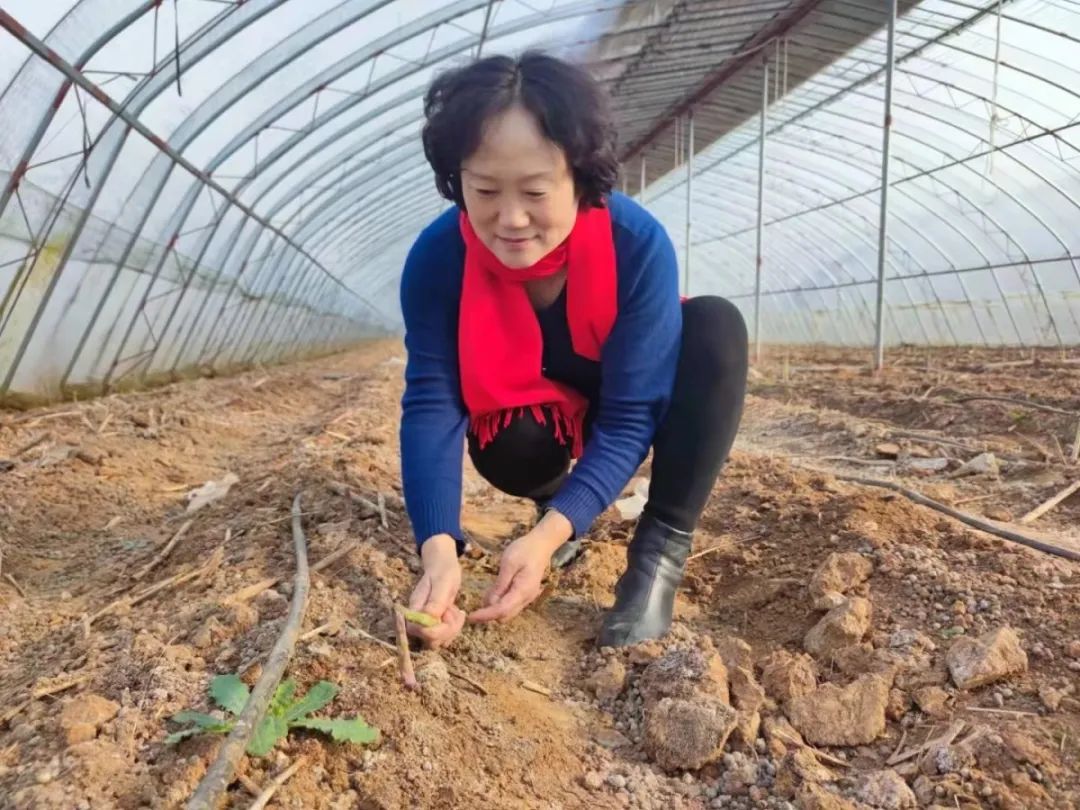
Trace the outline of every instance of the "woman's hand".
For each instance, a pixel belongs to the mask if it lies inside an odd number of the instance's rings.
[[[538,597],[542,591],[542,580],[555,550],[572,536],[573,529],[567,518],[556,512],[550,510],[534,529],[509,545],[501,555],[499,576],[485,596],[482,608],[469,615],[469,622],[482,623],[495,621],[504,622],[515,617]]]
[[[440,624],[427,628],[411,623],[407,624],[408,632],[420,639],[428,646],[434,648],[445,646],[454,640],[463,628],[467,615],[454,604],[461,586],[461,571],[454,539],[449,535],[437,535],[426,540],[420,549],[424,573],[411,594],[408,605],[410,609],[424,612],[439,620]]]

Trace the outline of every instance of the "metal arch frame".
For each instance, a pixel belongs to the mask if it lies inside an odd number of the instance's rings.
[[[843,200],[834,200],[833,202],[828,204],[828,205],[832,205],[839,204],[847,201]],[[920,96],[918,98],[922,101],[929,101],[933,103],[941,103],[931,99],[926,99]],[[859,123],[869,126],[871,125],[867,122],[860,119],[852,119],[857,121]],[[1042,222],[1041,218],[1039,218],[1037,214],[1032,213],[1031,214],[1033,218],[1037,221],[1038,221]],[[1002,149],[1003,149],[1007,148],[1013,144],[1006,144],[999,147],[997,148]],[[1002,228],[1001,229],[998,225],[999,230],[1008,238],[1007,232]],[[969,131],[965,134],[971,135],[973,137],[979,137]],[[896,182],[902,183],[908,178],[904,178]],[[1022,247],[1018,243],[1017,246],[1021,251],[1022,252],[1024,252]],[[925,111],[918,110],[919,114],[925,115]],[[834,134],[831,130],[827,132],[830,136]],[[970,157],[966,158],[968,160],[972,159],[973,156],[968,156]],[[1023,164],[1020,165],[1024,165],[1024,168],[1028,168],[1030,171],[1030,168]],[[927,172],[921,171],[920,170],[920,174],[924,174]],[[926,206],[927,210],[928,210],[932,211],[933,210]],[[1050,231],[1049,226],[1045,226],[1043,227],[1047,227],[1049,233]],[[964,91],[970,94],[971,94],[970,91]],[[1003,190],[1003,193],[1008,193]],[[941,168],[947,168],[945,167],[938,167]],[[826,132],[823,129],[822,132]],[[867,145],[863,144],[861,145],[865,146]],[[937,182],[941,182],[943,181],[939,181]],[[995,225],[998,223],[994,223]],[[978,139],[981,140],[981,138]]]
[[[1069,254],[1069,246],[1061,237],[1057,232],[1055,228],[1051,227],[1045,220],[1011,192],[992,180],[992,178],[987,178],[983,175],[978,176],[984,180],[989,179],[994,186],[1003,196],[1007,197],[1019,208],[1023,210],[1035,221],[1039,222],[1050,236],[1061,245],[1065,254]],[[1059,331],[1055,322],[1043,289],[1037,275],[1033,273],[1033,279],[1042,299],[1046,313],[1050,321],[1051,327],[1055,334],[1058,345],[1062,345]],[[939,152],[944,155],[950,160],[953,160],[952,156],[931,143],[920,138],[916,138],[908,132],[898,131],[897,135],[912,141],[929,150]],[[898,104],[897,106],[925,117],[932,117],[924,111],[913,108],[908,108]],[[968,164],[971,158],[956,164],[965,168],[974,173],[978,173]],[[1008,156],[1007,145],[1003,145],[994,149],[994,153],[1003,152]],[[1041,180],[1045,180],[1039,174],[1024,164],[1020,164],[1029,171]],[[982,211],[972,204],[972,210],[980,210],[980,214],[989,220],[993,221],[986,212]],[[958,126],[949,122],[940,122],[964,131]],[[1022,247],[1015,240],[1011,240],[1026,254]],[[1076,202],[1064,195],[1075,206],[1079,207]],[[998,225],[1000,231],[1008,237],[1006,231]],[[1074,272],[1076,269],[1076,265],[1073,261]],[[834,137],[842,137],[834,134]],[[835,111],[829,111],[835,114]]]
[[[244,248],[237,243],[229,242],[229,249],[225,254],[225,259],[217,277],[213,281],[205,297],[207,300],[220,289],[220,285],[226,278],[230,278],[235,285],[229,289],[234,289],[238,281],[238,276],[228,276],[226,271],[237,264],[242,268],[241,273],[247,267],[257,247],[265,243],[265,234],[259,232],[252,241],[250,250],[245,253]],[[251,226],[249,221],[245,216],[237,226],[238,229],[237,234],[241,233],[243,228]],[[338,250],[343,249],[336,240],[328,249]],[[120,222],[122,218],[118,217],[110,224],[110,228],[117,226]],[[175,164],[170,164],[168,171],[164,174],[169,175],[175,167]],[[191,329],[195,329],[199,322],[198,315],[192,325]],[[233,248],[238,248],[238,253],[234,258],[232,255]],[[164,261],[167,256],[168,250],[165,250],[162,255]],[[222,305],[222,310],[227,305],[228,297]],[[177,356],[179,357],[183,355],[183,347]],[[192,271],[193,275],[198,268],[198,264]],[[213,337],[213,330],[210,331],[209,336]],[[1075,271],[1076,264],[1074,260],[1073,266]],[[279,179],[286,177],[286,173]],[[275,187],[279,181],[275,181]],[[1049,307],[1047,304],[1047,310],[1049,313]],[[337,236],[337,232],[335,232],[335,239]],[[690,242],[692,240],[688,240],[688,247]],[[957,29],[950,29],[951,32]],[[140,227],[139,232],[144,228]],[[1032,216],[1037,216],[1032,212]],[[189,332],[189,337],[193,333]],[[261,268],[266,265],[260,265]],[[91,323],[95,320],[92,318]],[[210,243],[207,243],[208,248]],[[177,304],[179,307],[179,300]]]
[[[824,214],[832,207],[832,203],[818,206],[770,220],[769,225],[788,224],[805,215]],[[933,209],[924,206],[915,198],[908,195],[916,207],[927,210],[929,214],[938,219],[948,228],[954,229],[962,239],[971,243],[977,252],[989,261],[989,257],[978,248],[976,243],[959,230],[941,214]],[[949,264],[954,264],[944,249],[935,243],[917,229],[906,222],[906,218],[900,218],[905,227],[923,241]],[[774,138],[774,142],[788,150],[796,149],[813,152],[829,160],[834,160],[851,165],[848,161],[842,160],[830,153],[812,149],[804,144],[796,145],[779,138]],[[811,168],[785,160],[776,160],[790,170],[797,170],[818,178],[833,179],[823,171],[819,172]],[[923,269],[924,274],[928,272],[926,265],[912,253],[894,239],[891,240],[903,255]],[[734,232],[702,241],[713,244],[750,232],[753,228],[747,227]],[[872,189],[853,196],[849,202],[873,193]],[[845,210],[861,219],[867,221],[865,216],[851,208]],[[944,314],[943,303],[935,296],[938,306]],[[789,182],[794,182],[789,175],[779,175]],[[915,305],[909,294],[909,301],[914,308]],[[890,212],[891,216],[898,217],[895,212]],[[981,333],[981,324],[977,327]],[[865,240],[860,233],[859,238]],[[841,219],[835,221],[843,223]],[[838,185],[843,185],[837,181]]]
[[[163,235],[170,233],[174,235],[179,234],[188,215],[192,209],[202,189],[196,184],[192,184],[185,196],[185,200],[181,205],[180,211],[183,211],[183,215],[175,218],[173,224],[164,230]],[[185,296],[189,285],[185,285],[181,291],[173,310],[167,320],[165,327],[161,329],[159,341],[163,341],[167,334],[176,311],[179,307]],[[200,258],[196,266],[201,262],[201,258],[216,232],[216,227],[213,233],[209,234],[204,242],[204,246],[200,252]],[[160,195],[160,188],[155,194],[148,205],[148,207],[153,207],[157,202]],[[130,335],[131,329],[138,314],[139,313],[135,313],[128,331],[128,335]],[[133,234],[132,242],[136,241],[140,237],[141,231]],[[334,8],[339,9],[349,4],[347,0]],[[203,132],[201,128],[190,136],[196,137]],[[126,343],[126,340],[122,343],[117,355],[119,358],[119,353],[123,351],[123,347]],[[150,361],[147,365],[147,371],[152,364],[153,356],[151,356]],[[239,33],[245,26],[241,26],[234,34]],[[215,119],[211,119],[205,126],[208,126]],[[137,188],[141,185],[137,182],[133,188]],[[156,272],[160,270],[160,266],[155,273],[155,282],[156,280]],[[373,310],[378,317],[378,312],[373,309]],[[108,376],[106,379],[106,386],[108,383]],[[332,11],[326,13],[331,15]],[[138,307],[141,311],[142,306]],[[145,170],[143,177],[145,179]],[[146,171],[150,170],[149,166]]]
[[[611,1],[593,0],[589,2],[579,3],[564,7],[558,11],[557,19],[571,18],[595,11],[598,9],[607,8]],[[518,19],[499,27],[493,36],[501,36],[535,27],[535,20],[541,19],[551,22],[552,14],[531,16]],[[442,49],[438,52],[430,56],[430,64],[437,64],[446,57],[468,49],[475,43],[475,37],[473,37]],[[397,29],[396,33],[403,40],[424,32],[429,27],[436,27],[442,24],[442,21],[434,23],[428,23],[427,27],[412,34],[412,29],[407,29],[411,32],[407,36],[402,33],[405,29]],[[385,84],[389,85],[400,78],[396,71],[392,81],[383,76]],[[355,65],[350,66],[347,70],[351,70],[366,60],[361,60]],[[349,102],[337,105],[338,108],[344,108]],[[167,326],[161,333],[163,339],[167,332]],[[278,109],[283,105],[280,101],[273,109]],[[314,126],[311,130],[305,131],[305,135],[316,128]],[[233,142],[238,142],[242,139],[237,137]],[[406,72],[408,73],[414,72],[415,68]],[[320,78],[325,78],[324,74],[320,74]],[[305,98],[311,94],[309,92]],[[284,114],[287,110],[280,113]],[[470,13],[466,11],[461,13]],[[247,139],[244,139],[245,144]]]
[[[261,15],[261,14],[250,19],[238,27],[228,32],[226,36],[220,37],[221,42],[214,45],[214,48],[203,50],[205,51],[198,56],[201,58],[208,54],[213,52],[220,44],[222,42],[226,41],[240,32],[249,25],[253,24]],[[190,191],[191,204],[193,205],[195,201],[197,201],[199,193],[204,189],[197,184],[192,184]],[[279,0],[279,2],[275,2],[263,11],[265,12],[271,11],[275,8],[278,8],[282,0]],[[149,204],[151,206],[157,203],[158,199],[160,196],[160,191],[159,194],[154,195]],[[122,341],[120,349],[118,352],[117,359],[113,360],[119,360],[119,353],[123,351],[123,348],[126,344],[126,338]],[[159,266],[153,276],[153,281],[157,282],[157,275],[161,268]],[[139,239],[140,231],[133,234],[133,242]],[[181,299],[183,299],[183,293],[186,293],[186,286],[183,292],[181,290],[181,298],[177,300],[177,308]],[[178,226],[177,229],[173,231],[174,239],[180,231]],[[145,305],[145,301],[136,309],[141,310]],[[335,7],[339,9],[347,3],[342,3]],[[130,336],[131,328],[130,327],[126,334]],[[138,313],[136,312],[133,319],[133,323]],[[207,238],[206,245],[210,243]],[[133,188],[138,188],[138,183]],[[148,290],[152,288],[152,283]],[[162,334],[164,335],[164,329]],[[144,340],[144,346],[145,344],[145,338]],[[376,313],[378,315],[377,310]]]
[[[25,175],[33,156],[56,116],[69,89],[69,83],[64,80],[55,96],[53,102],[49,105],[15,165],[8,182],[0,195],[0,217],[2,217],[21,179]],[[116,36],[156,6],[156,0],[144,0],[143,5],[126,15],[93,40],[73,64],[79,70]],[[19,75],[38,58],[32,51],[27,59],[16,73],[14,78],[0,93],[0,104],[9,91],[14,88]],[[46,38],[50,38],[63,23],[78,7],[73,7],[64,17],[53,26]]]
[[[987,151],[991,154],[1003,153],[1030,175],[1034,175],[1042,184],[1051,188],[1080,212],[1080,202],[1061,189],[1054,181],[1045,176],[1031,164],[1020,160],[1009,153],[1009,147],[1034,140],[1025,138],[993,147]],[[996,189],[1019,205],[1068,251],[1068,247],[1044,218],[1022,203],[1010,192],[988,175],[980,175],[984,181],[992,184]],[[917,108],[899,105],[903,108],[915,113],[921,117],[936,121],[948,127],[958,129],[973,137],[980,137],[953,122],[936,118],[926,111]],[[999,103],[999,108],[1007,110],[1010,115],[1028,123],[1039,130],[1039,137],[1049,137],[1056,138],[1056,132],[1041,126],[1023,116],[1004,107]],[[985,98],[957,86],[952,86],[955,90],[965,93],[985,102]],[[922,101],[939,106],[948,106],[939,101],[919,96]],[[1073,265],[1074,273],[1080,287],[1080,273],[1074,260]],[[980,143],[986,142],[980,138]]]
[[[928,235],[908,222],[907,217],[892,209],[889,215],[905,226],[907,233],[922,241],[948,264],[955,265],[944,248],[935,243]],[[816,171],[807,166],[773,156],[772,161],[785,167],[785,174],[776,175],[788,182],[793,182],[792,173],[805,173],[814,178],[833,179],[826,173]],[[967,242],[973,250],[989,263],[990,259],[982,250],[977,242],[961,231],[945,217],[930,209],[926,209],[940,220],[946,228],[954,230],[961,240]],[[822,213],[830,209],[827,205],[823,207],[816,206],[772,219],[766,224],[773,225],[783,225],[802,217]],[[903,245],[900,239],[891,238],[893,245],[926,273],[930,272],[925,263]],[[752,226],[703,241],[713,244],[735,238],[752,231]],[[777,138],[776,143],[786,149],[793,149],[793,146]],[[976,324],[981,336],[985,336],[976,315]],[[921,209],[926,207],[911,197],[913,203]],[[855,191],[852,187],[837,181],[837,185]],[[857,213],[859,219],[868,221],[865,215]],[[862,192],[856,199],[873,192]],[[1022,341],[1018,330],[1015,330],[1018,340]],[[1000,334],[1000,329],[995,321],[994,325]],[[804,184],[797,184],[805,188],[812,188]],[[843,218],[836,218],[837,222],[843,222]]]
[[[929,176],[936,182],[948,189],[959,198],[963,199],[974,209],[975,207],[964,192],[947,182],[933,176],[933,172],[924,174],[920,171],[923,176]],[[804,144],[800,148],[811,151],[833,160],[851,165],[855,165],[849,155],[841,156],[833,153],[815,149],[811,149]],[[834,131],[815,128],[803,123],[800,127],[810,129],[819,134],[828,132],[831,137],[849,140],[846,136],[838,136]],[[909,192],[906,196],[910,197],[914,203],[936,218],[941,218],[941,214],[917,201]],[[998,284],[999,293],[1012,319],[1011,311],[1003,292]],[[950,228],[962,234],[963,238],[968,239],[956,226],[955,222],[949,222]],[[983,211],[983,216],[989,221],[996,226],[998,222]],[[864,197],[879,189],[875,188],[856,197]],[[1017,248],[1026,256],[1027,252],[1021,245],[1017,244]],[[906,163],[907,161],[898,156],[896,160]],[[893,185],[894,189],[902,181],[895,181]],[[861,146],[866,147],[867,145],[857,141],[853,141]],[[1002,229],[1002,234],[1007,238],[1009,238],[1007,233]],[[823,207],[814,212],[816,213],[826,209]],[[977,223],[972,222],[973,227],[978,227]],[[852,201],[846,199],[843,204]],[[885,281],[892,281],[888,277]],[[1013,318],[1014,326],[1016,320]]]
[[[800,284],[799,289],[814,290],[814,285],[806,286],[804,281],[812,281],[813,277],[804,269],[803,265],[791,258],[798,250],[783,243],[772,243],[769,248],[769,257],[781,260],[777,268],[781,276],[785,276],[794,284]],[[815,240],[811,240],[813,251],[806,250],[805,256],[827,277],[835,278],[834,274],[823,256],[826,252]],[[744,246],[738,242],[732,246],[732,251],[741,255],[745,258],[748,266],[754,267],[756,253],[751,250],[751,246]],[[713,207],[710,201],[703,200],[698,203],[707,207]],[[709,254],[706,259],[721,258]],[[851,312],[844,315],[854,317]],[[749,195],[743,194],[745,198],[749,199]]]
[[[42,42],[31,35],[7,14],[0,10],[0,18],[8,30],[41,57],[46,59],[66,76],[69,82],[80,86],[113,112],[115,118],[102,132],[97,141],[102,141],[118,120],[126,124],[124,132],[134,128],[155,145],[159,151],[155,157],[166,156],[174,165],[178,165],[201,180],[204,187],[210,187],[230,201],[232,205],[258,220],[258,215],[246,209],[243,204],[232,198],[228,192],[202,173],[142,125],[129,110],[132,105],[128,101],[121,105],[111,99],[69,64],[63,61]],[[54,275],[52,284],[43,297],[37,312],[28,329],[9,375],[0,391],[6,390],[28,344],[34,335],[34,328],[51,297],[55,285],[67,264],[65,256],[58,272]],[[106,160],[105,174],[110,173],[127,135],[121,137],[111,155]],[[85,217],[77,227],[69,243],[72,247],[77,243],[85,224]],[[86,213],[90,214],[101,185],[92,195],[93,199],[86,207]],[[140,84],[139,90],[152,83],[157,74],[152,74]],[[274,6],[268,6],[263,12],[268,13]],[[204,26],[197,35],[201,37],[203,31],[208,29]],[[266,222],[266,227],[273,229],[272,225]],[[122,343],[117,358],[124,348]]]
[[[853,250],[844,243],[843,248],[846,253],[859,264],[868,270],[869,270],[869,266],[863,258],[861,257]],[[825,262],[819,259],[815,259],[828,278],[833,276]],[[926,330],[926,328],[922,321],[921,317],[916,318],[925,340],[929,341],[929,334]],[[818,243],[816,238],[806,236],[804,232],[799,235],[804,239],[813,244],[817,249]],[[844,267],[844,272],[853,279],[857,277]],[[905,287],[910,302],[915,310],[914,301],[910,295],[910,291],[907,291]],[[770,253],[775,253],[776,248],[774,244],[770,246]],[[742,186],[751,186],[752,184],[748,182],[743,182]],[[864,307],[866,307],[869,313],[867,302],[863,301]],[[857,238],[858,236],[857,232],[853,232]],[[745,195],[749,200],[749,195]],[[704,204],[709,205],[709,203],[702,203]],[[732,175],[728,175],[729,179]],[[838,219],[836,223],[840,223]]]
[[[884,71],[883,67],[865,74],[854,82],[801,110],[796,114],[769,130],[770,137],[784,127],[801,119],[824,107],[863,85],[877,81]],[[923,40],[921,44],[903,54],[896,59],[897,66],[919,56],[925,51],[970,27],[991,13],[990,9],[981,9],[973,15],[952,28],[932,38]],[[704,173],[740,152],[751,147],[756,141],[750,141],[728,152],[707,165],[703,165],[699,173]],[[681,181],[669,173],[665,177],[659,178],[653,185],[671,177],[675,186],[681,185]],[[800,32],[800,39],[806,36],[805,32]],[[1001,0],[1006,4],[1016,0]],[[822,78],[823,73],[816,78]]]
[[[847,231],[849,235],[866,246],[872,247],[867,236],[852,227],[848,221],[841,217],[834,217],[826,212],[819,212],[835,227],[841,232]],[[909,251],[894,238],[893,243],[900,253],[907,257],[909,261],[921,268],[924,274],[928,271],[922,260]],[[938,246],[905,222],[905,227],[924,241],[947,261],[949,261],[943,249]],[[909,302],[916,313],[916,319],[926,341],[930,342],[929,335],[919,315],[919,310],[911,296],[907,290]],[[800,188],[810,188],[812,187],[796,181],[788,174],[774,174],[775,179],[794,185]],[[860,264],[870,270],[864,259],[851,248],[844,244],[843,249]],[[864,214],[853,209],[847,209],[847,214],[872,226],[872,224]],[[774,162],[791,168],[795,165],[788,161],[772,158]],[[819,173],[807,170],[812,176],[830,179],[824,172]],[[941,300],[936,299],[938,306],[944,314],[944,310]],[[803,239],[813,239],[813,236],[807,237],[804,232],[799,235]],[[950,327],[949,331],[954,343],[958,343]],[[857,277],[845,268],[845,272],[853,279]],[[734,176],[730,172],[724,175],[726,180]],[[789,146],[782,141],[776,141],[780,146]],[[785,224],[790,227],[794,220],[787,220]],[[750,185],[742,178],[737,178],[745,185]],[[810,234],[815,234],[811,227]],[[711,245],[717,240],[710,240]],[[838,180],[837,185],[842,185]]]
[[[276,263],[267,262],[261,270],[262,274],[272,277],[277,277],[278,281],[275,291],[272,295],[277,294],[285,278],[295,275],[292,271],[295,262],[288,263],[282,269],[281,260]],[[373,167],[366,167],[370,174],[377,176],[395,168],[394,166],[379,166]],[[287,294],[290,296],[295,294],[299,294],[305,287],[293,284],[289,289]],[[254,245],[251,250],[254,251]]]
[[[182,141],[178,148],[185,148],[240,98],[247,89],[266,80],[272,73],[257,74],[256,78],[238,91],[233,88],[227,88],[228,84],[240,84],[244,72],[251,69],[251,65],[272,55],[274,50],[273,46],[240,70],[200,105],[200,109],[186,120],[179,138],[173,137]],[[361,8],[338,18],[341,10],[349,6],[351,0],[346,0],[319,17],[319,18],[293,34],[289,39],[313,40],[310,47],[322,40],[318,37],[313,37],[311,30],[315,23],[326,20],[321,34],[322,38],[329,37],[382,7],[393,0],[371,0]],[[188,292],[193,274],[183,286],[174,307],[160,331],[154,348],[145,362],[143,379],[152,367],[160,346],[168,336],[175,316]],[[179,234],[197,200],[201,189],[193,182],[172,224],[166,227],[164,233]],[[212,115],[204,114],[205,120],[198,124],[191,123],[198,113],[215,104],[215,97],[233,92],[232,101],[223,105]],[[223,216],[215,222],[211,233],[207,235],[200,250],[196,266],[201,265],[202,259],[217,233],[217,229],[223,221]],[[303,55],[305,49],[299,49],[291,53],[279,53],[276,71]],[[192,324],[192,330],[200,317],[210,293],[208,290]],[[156,156],[133,188],[138,188],[157,159]],[[157,203],[160,190],[149,203],[151,207]],[[203,174],[208,177],[215,167],[212,162],[209,169]],[[369,307],[377,318],[381,315],[369,303]],[[136,240],[140,234],[136,233],[132,237]],[[187,337],[181,340],[186,345]],[[191,328],[187,332],[190,337]]]
[[[907,294],[909,299],[909,303],[911,303],[913,309],[917,314],[917,319],[919,323],[920,328],[923,332],[924,338],[929,342],[929,336],[926,330],[925,324],[921,323],[921,315],[918,315],[918,308],[915,306],[914,301],[911,297],[910,293],[907,289],[906,285],[904,285]],[[848,249],[852,256],[854,257],[862,264],[863,260],[857,256],[858,255]],[[856,232],[854,232],[856,236],[861,240],[865,241],[865,237],[863,237]],[[913,260],[916,261],[912,255],[906,251],[902,251],[907,255]],[[939,307],[943,309],[940,300],[937,301]],[[827,153],[823,153],[822,152],[823,156],[828,156]],[[781,144],[784,145],[784,141],[780,141]],[[740,164],[735,164],[733,165],[737,166]],[[748,228],[747,231],[753,228]],[[724,176],[731,176],[729,174]],[[707,240],[703,240],[704,243]],[[953,337],[955,341],[955,336],[953,336]],[[788,177],[784,179],[789,179]],[[712,241],[711,239],[707,241]],[[941,252],[940,250],[939,248],[939,252]],[[860,217],[861,219],[861,214]]]

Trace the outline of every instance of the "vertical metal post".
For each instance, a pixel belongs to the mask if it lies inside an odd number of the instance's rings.
[[[762,60],[763,70],[759,144],[756,255],[754,299],[754,363],[759,362],[761,334],[760,323],[761,295],[763,263],[764,211],[764,182],[769,96],[769,63],[766,55]]]
[[[887,0],[888,26],[887,54],[882,155],[882,173],[878,257],[878,273],[876,293],[876,309],[874,370],[882,370],[884,362],[884,303],[887,241],[888,195],[890,180],[890,155],[892,120],[892,97],[895,55],[895,33],[897,9],[897,0]]]
[[[684,295],[690,297],[691,236],[693,205],[692,199],[693,187],[694,128],[693,109],[687,113],[687,129],[688,139],[686,156],[687,176],[686,211],[685,249],[684,270]]]
[[[996,141],[996,133],[999,117],[998,98],[1001,51],[1002,11],[1002,0],[998,0],[996,14],[996,27],[994,61],[992,87],[991,110],[989,124],[989,142],[987,175],[992,174],[993,170]]]
[[[646,160],[644,155],[642,153],[640,169],[640,180],[639,201],[644,203],[644,192],[646,185]]]

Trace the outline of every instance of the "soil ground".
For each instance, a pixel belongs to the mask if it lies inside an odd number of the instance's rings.
[[[353,544],[335,563],[314,574],[304,630],[336,625],[300,642],[288,672],[303,688],[323,678],[342,685],[329,713],[362,716],[382,731],[381,744],[367,750],[296,731],[267,758],[247,761],[229,795],[230,807],[248,807],[254,791],[302,755],[305,763],[274,797],[270,807],[366,808],[789,807],[913,806],[905,795],[877,800],[860,785],[894,754],[938,736],[956,721],[988,742],[960,766],[897,766],[923,807],[1004,808],[1080,806],[1080,564],[991,537],[888,491],[838,479],[838,474],[887,478],[980,517],[1073,550],[1080,549],[1080,492],[1026,525],[1018,519],[1080,476],[1080,365],[1058,352],[897,350],[884,374],[870,374],[864,352],[774,348],[754,370],[741,436],[695,537],[695,548],[670,638],[642,653],[595,651],[594,637],[622,565],[631,526],[612,508],[596,525],[585,554],[556,580],[549,596],[509,625],[469,629],[448,651],[413,653],[422,690],[408,693],[399,684],[394,653],[370,638],[392,642],[391,604],[405,599],[419,568],[400,503],[396,428],[403,367],[399,344],[380,343],[328,359],[0,417],[0,808],[167,808],[183,806],[218,748],[219,737],[164,745],[173,713],[206,708],[211,675],[239,671],[252,684],[282,624],[294,568],[288,518],[292,497],[299,492],[312,562]],[[934,643],[918,678],[894,687],[886,730],[868,745],[817,748],[831,770],[821,804],[784,785],[782,749],[759,739],[696,771],[664,772],[645,753],[639,686],[646,661],[667,649],[736,636],[749,643],[756,663],[778,649],[801,652],[805,633],[824,615],[813,609],[805,583],[832,552],[857,552],[873,562],[873,575],[855,589],[874,606],[867,650],[886,650],[899,631],[918,631]],[[464,519],[475,549],[466,560],[462,603],[475,606],[496,569],[498,548],[528,526],[530,506],[491,490],[467,468]],[[958,635],[974,636],[1002,625],[1014,627],[1028,656],[1028,670],[979,689],[956,688],[945,667],[945,653]],[[588,679],[615,660],[626,666],[630,682],[619,695],[594,695]],[[238,479],[226,496],[188,515],[187,493],[231,473]],[[93,697],[112,709],[75,737],[63,711]],[[918,686],[942,686],[949,700],[933,717],[910,703]],[[861,668],[819,662],[819,682],[849,683]],[[387,524],[342,494],[341,485],[387,505]],[[997,470],[956,477],[960,464],[993,451]],[[192,575],[133,604],[123,599],[188,572]],[[158,554],[189,518],[191,525],[164,560]],[[245,588],[274,577],[281,581],[256,596]],[[781,712],[767,700],[765,718]]]

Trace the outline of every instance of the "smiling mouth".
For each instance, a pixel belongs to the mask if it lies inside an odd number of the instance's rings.
[[[512,246],[520,246],[532,241],[532,237],[518,238],[511,238],[499,236],[498,239]]]

